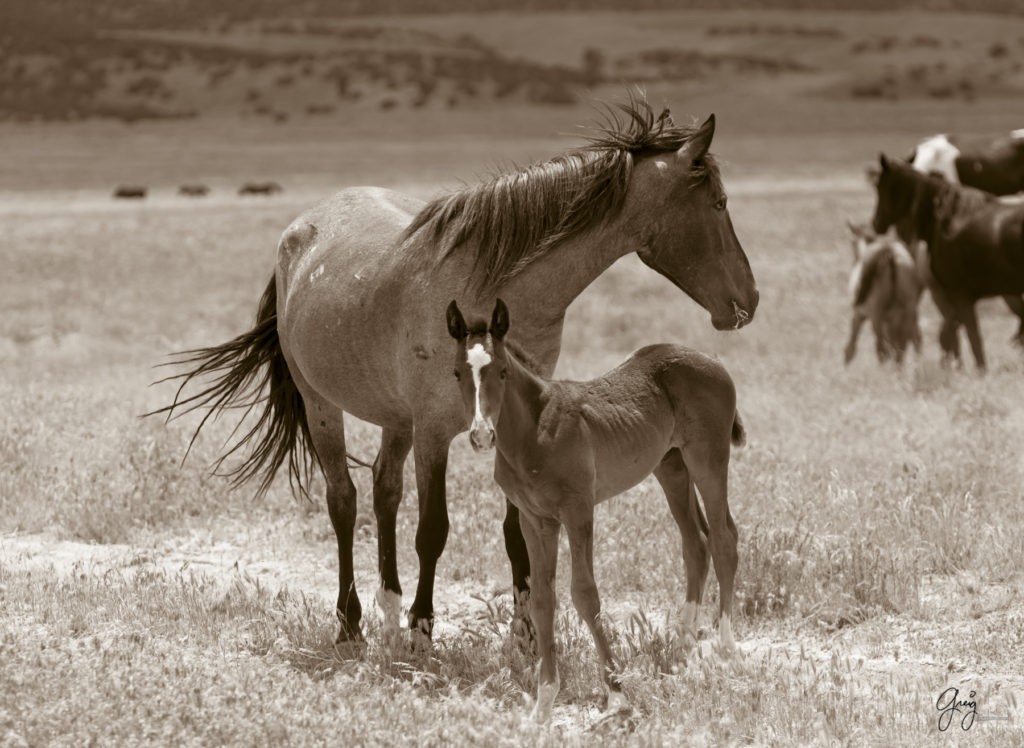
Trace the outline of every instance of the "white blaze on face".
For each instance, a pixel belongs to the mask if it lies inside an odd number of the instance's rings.
[[[960,183],[956,167],[956,159],[960,154],[959,149],[951,143],[945,135],[936,135],[918,145],[912,166],[918,171],[924,173],[938,173],[950,182],[956,184]]]
[[[1015,139],[1020,139],[1024,138],[1024,129],[1017,129],[1010,133],[1011,137]]]
[[[491,363],[492,357],[486,350],[483,344],[478,343],[467,351],[467,361],[471,368],[474,385],[475,402],[474,427],[475,428],[484,421],[481,405],[481,396],[480,392],[482,377],[482,369],[487,365]]]

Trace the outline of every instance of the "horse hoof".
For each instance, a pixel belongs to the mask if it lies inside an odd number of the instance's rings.
[[[515,648],[523,655],[535,658],[539,655],[539,650],[534,627],[529,612],[529,589],[518,593],[513,589],[514,604],[513,613],[510,625],[510,632]]]
[[[410,635],[409,640],[411,649],[414,654],[429,654],[432,650],[432,637],[433,617],[414,619],[410,614]]]

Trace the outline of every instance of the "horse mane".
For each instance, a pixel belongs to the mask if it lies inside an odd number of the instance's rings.
[[[945,233],[953,218],[968,214],[996,200],[995,196],[974,188],[952,183],[938,175],[926,174],[918,171],[908,164],[890,162],[890,166],[912,190],[912,202],[910,212],[918,237],[930,244],[934,237]]]
[[[600,222],[615,217],[623,205],[636,156],[678,150],[698,132],[697,126],[676,126],[666,108],[657,116],[644,97],[633,94],[627,103],[604,106],[605,123],[594,128],[586,144],[544,162],[493,176],[487,181],[429,201],[414,218],[401,237],[403,242],[422,230],[444,258],[473,238],[476,243],[475,265],[480,293],[492,292],[563,241],[575,237]],[[709,180],[720,188],[720,175],[715,159],[708,154],[690,170],[694,186]]]

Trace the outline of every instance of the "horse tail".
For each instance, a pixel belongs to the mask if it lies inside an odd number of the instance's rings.
[[[203,426],[212,415],[231,408],[244,408],[243,419],[258,406],[262,405],[255,425],[214,462],[213,472],[231,477],[233,487],[260,476],[258,495],[265,493],[281,465],[288,461],[289,484],[298,494],[306,497],[314,464],[319,463],[311,437],[302,397],[289,371],[280,344],[277,326],[277,302],[276,279],[273,275],[260,301],[255,326],[250,330],[221,345],[181,352],[165,365],[190,365],[191,370],[158,381],[181,381],[172,404],[144,415],[166,414],[167,420],[201,408],[209,409],[196,429],[186,451],[186,458]],[[192,379],[215,375],[210,384],[198,393],[182,399],[182,392]],[[224,462],[248,443],[252,449],[242,463],[222,473],[220,469]]]
[[[731,441],[733,446],[740,447],[745,446],[747,436],[738,408],[735,412],[731,434]]]
[[[881,281],[883,269],[888,270],[891,290],[895,290],[896,272],[895,259],[891,248],[887,247],[877,251],[865,262],[859,284],[855,295],[854,306],[859,306],[865,303],[873,291],[877,282]]]

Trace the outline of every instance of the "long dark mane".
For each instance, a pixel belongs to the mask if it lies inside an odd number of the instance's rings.
[[[890,162],[890,168],[898,177],[897,189],[906,191],[913,195],[910,205],[909,214],[914,224],[917,236],[930,244],[934,238],[945,234],[953,218],[967,215],[997,200],[994,196],[974,188],[951,183],[940,176],[920,173],[907,163]]]
[[[676,126],[666,108],[658,116],[642,96],[632,96],[627,103],[605,106],[605,123],[593,129],[587,144],[545,162],[493,177],[488,181],[432,200],[418,213],[404,233],[403,240],[423,231],[445,257],[470,240],[475,240],[479,290],[485,293],[496,289],[562,241],[578,235],[602,221],[615,217],[624,204],[635,157],[680,149],[698,130],[692,126]],[[720,187],[720,173],[714,159],[708,156],[690,173],[695,185],[710,179]]]

